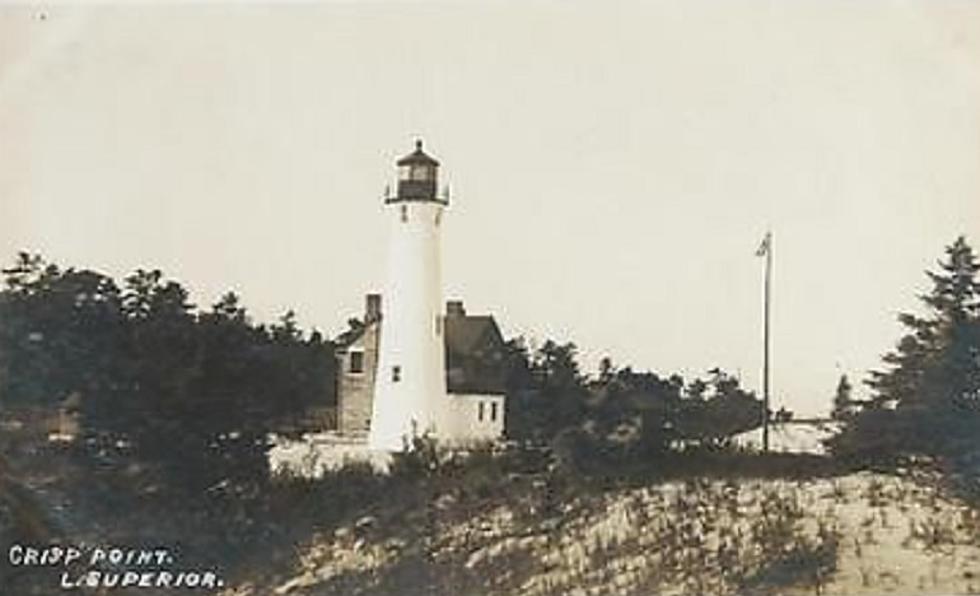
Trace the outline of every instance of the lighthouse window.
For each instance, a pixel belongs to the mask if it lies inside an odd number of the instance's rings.
[[[491,405],[490,421],[495,421],[497,420],[498,410],[498,403],[496,402],[492,402]]]
[[[408,212],[407,207],[406,205],[402,205],[400,211],[401,222],[407,222],[408,220]]]
[[[399,382],[401,379],[401,366],[396,365],[392,367],[392,382]]]
[[[424,181],[430,179],[430,168],[427,166],[421,166],[421,165],[413,168],[411,173],[411,177],[413,180]]]
[[[485,405],[482,401],[478,403],[478,421],[483,421],[484,417],[484,413]]]
[[[364,372],[364,353],[361,351],[353,351],[350,353],[349,370],[350,373],[358,374]]]

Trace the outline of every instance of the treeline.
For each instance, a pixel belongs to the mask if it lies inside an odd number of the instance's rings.
[[[187,290],[158,271],[138,270],[119,283],[95,271],[62,268],[23,253],[4,274],[0,302],[0,393],[5,406],[77,403],[81,410],[85,443],[95,456],[109,458],[123,450],[190,488],[209,487],[224,480],[259,481],[267,476],[267,437],[313,407],[335,403],[332,343],[320,334],[298,330],[291,312],[271,326],[253,323],[235,295],[230,293],[206,310],[189,305]],[[763,404],[733,376],[715,368],[699,380],[638,370],[604,359],[596,375],[583,373],[574,344],[549,341],[532,348],[521,337],[507,342],[507,436],[511,441],[551,446],[571,459],[600,465],[649,460],[674,450],[723,450],[736,433],[759,426]],[[937,270],[928,274],[933,286],[923,297],[924,313],[899,315],[908,331],[867,380],[872,397],[864,401],[854,400],[850,380],[842,379],[834,399],[834,417],[844,422],[844,431],[829,443],[835,456],[858,465],[903,461],[916,456],[955,457],[977,452],[980,441],[980,266],[972,249],[962,236],[949,247]]]
[[[898,318],[906,330],[893,350],[882,357],[883,368],[869,372],[862,382],[871,390],[869,399],[855,399],[850,378],[841,377],[832,401],[832,417],[840,422],[842,431],[827,442],[837,464],[850,468],[886,468],[922,461],[941,464],[970,479],[980,497],[980,262],[965,237],[959,237],[946,249],[935,270],[925,272],[932,285],[920,298],[923,307],[919,313],[901,313]],[[761,424],[762,405],[754,395],[740,387],[737,379],[715,368],[707,378],[687,381],[676,375],[663,377],[651,372],[637,372],[629,367],[618,368],[605,359],[596,378],[585,377],[579,368],[574,344],[547,343],[532,351],[519,339],[508,343],[510,366],[508,424],[510,437],[526,441],[547,441],[570,459],[608,467],[683,450],[719,450],[730,447],[730,436]],[[792,416],[783,410],[771,415],[776,422]]]
[[[205,310],[189,304],[187,289],[156,271],[138,270],[119,282],[96,271],[65,268],[45,262],[40,256],[21,253],[12,267],[4,270],[0,304],[0,393],[7,406],[80,407],[84,443],[95,456],[110,459],[126,451],[127,457],[152,464],[181,485],[197,490],[227,480],[246,480],[266,477],[267,434],[281,430],[312,407],[335,405],[333,344],[318,332],[302,333],[289,311],[274,325],[254,324],[232,292]],[[662,376],[603,361],[596,376],[582,373],[574,344],[549,341],[533,350],[520,338],[507,342],[508,393],[507,436],[514,441],[561,445],[601,457],[647,457],[678,447],[714,449],[725,445],[733,434],[757,426],[761,419],[761,402],[740,386],[738,379],[715,368],[706,378],[687,382],[678,375]]]
[[[762,403],[753,393],[741,387],[739,379],[717,368],[710,370],[707,378],[687,381],[679,375],[662,376],[650,371],[639,372],[628,366],[618,367],[608,358],[602,359],[597,375],[590,377],[581,372],[574,344],[549,341],[532,351],[522,338],[507,343],[509,368],[507,412],[508,437],[515,441],[544,443],[556,448],[560,456],[579,465],[607,466],[634,461],[648,461],[669,451],[716,450],[730,447],[732,435],[757,427],[762,421]]]
[[[38,256],[21,253],[13,266],[3,271],[4,288],[0,294],[0,393],[4,406],[78,407],[84,431],[82,447],[96,460],[110,467],[114,460],[134,460],[153,469],[169,485],[195,491],[223,482],[254,482],[266,477],[267,436],[313,405],[329,403],[333,398],[332,346],[318,332],[302,333],[289,311],[274,325],[253,324],[235,293],[228,293],[207,310],[190,305],[186,288],[155,271],[138,270],[118,284],[111,278],[91,270],[62,269]]]
[[[964,237],[959,237],[947,250],[936,271],[926,271],[931,283],[931,289],[920,297],[923,306],[921,314],[903,313],[897,318],[907,330],[892,351],[883,356],[884,369],[872,371],[865,381],[872,393],[869,400],[854,400],[849,379],[841,378],[834,401],[834,417],[844,422],[844,431],[830,441],[830,445],[836,455],[856,465],[892,465],[921,458],[971,466],[970,475],[980,480],[980,284],[977,279],[980,268],[976,255]]]

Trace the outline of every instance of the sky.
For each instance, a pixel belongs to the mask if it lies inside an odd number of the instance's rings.
[[[638,369],[695,376],[719,365],[754,390],[761,386],[762,264],[753,254],[768,227],[774,234],[772,341],[773,401],[806,416],[827,412],[840,373],[862,380],[901,335],[896,313],[917,308],[916,295],[929,289],[925,274],[960,233],[980,246],[980,3],[974,2],[543,2],[401,2],[261,4],[0,5],[0,260],[10,264],[18,250],[37,251],[61,265],[95,269],[119,277],[138,268],[158,268],[190,289],[193,302],[207,308],[225,291],[236,290],[257,321],[270,321],[291,307],[302,324],[336,336],[384,281],[387,223],[381,196],[395,177],[394,161],[422,137],[453,197],[443,229],[446,298],[463,298],[470,313],[493,313],[505,334],[576,342],[588,372],[603,355]]]

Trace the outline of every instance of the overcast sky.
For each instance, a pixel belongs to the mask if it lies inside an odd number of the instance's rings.
[[[747,387],[760,387],[762,260],[752,256],[768,225],[775,233],[773,341],[774,401],[806,415],[826,411],[840,372],[860,378],[898,338],[897,311],[916,307],[915,295],[929,287],[923,273],[959,233],[980,245],[980,2],[815,2],[682,3],[408,3],[83,7],[56,5],[0,6],[0,257],[8,264],[18,249],[38,251],[60,264],[94,268],[119,277],[137,267],[160,268],[189,287],[196,304],[210,306],[226,289],[236,290],[259,321],[294,307],[302,323],[335,335],[362,307],[363,293],[382,287],[387,226],[380,196],[395,174],[393,163],[421,134],[454,192],[444,231],[444,275],[448,297],[464,298],[471,313],[493,312],[506,333],[576,341],[590,369],[601,354],[641,369],[697,375],[716,365],[740,374]]]

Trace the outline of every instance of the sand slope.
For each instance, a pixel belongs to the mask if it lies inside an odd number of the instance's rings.
[[[421,531],[419,520],[406,519],[404,528],[383,527],[375,518],[366,518],[318,538],[303,549],[297,569],[265,586],[242,585],[228,594],[515,594],[731,594],[754,593],[805,594],[968,594],[980,589],[980,513],[957,500],[943,495],[926,481],[862,473],[843,477],[802,482],[753,480],[740,482],[693,481],[614,491],[561,504],[557,514],[543,515],[501,502],[463,519],[452,516],[452,498],[434,502]]]

